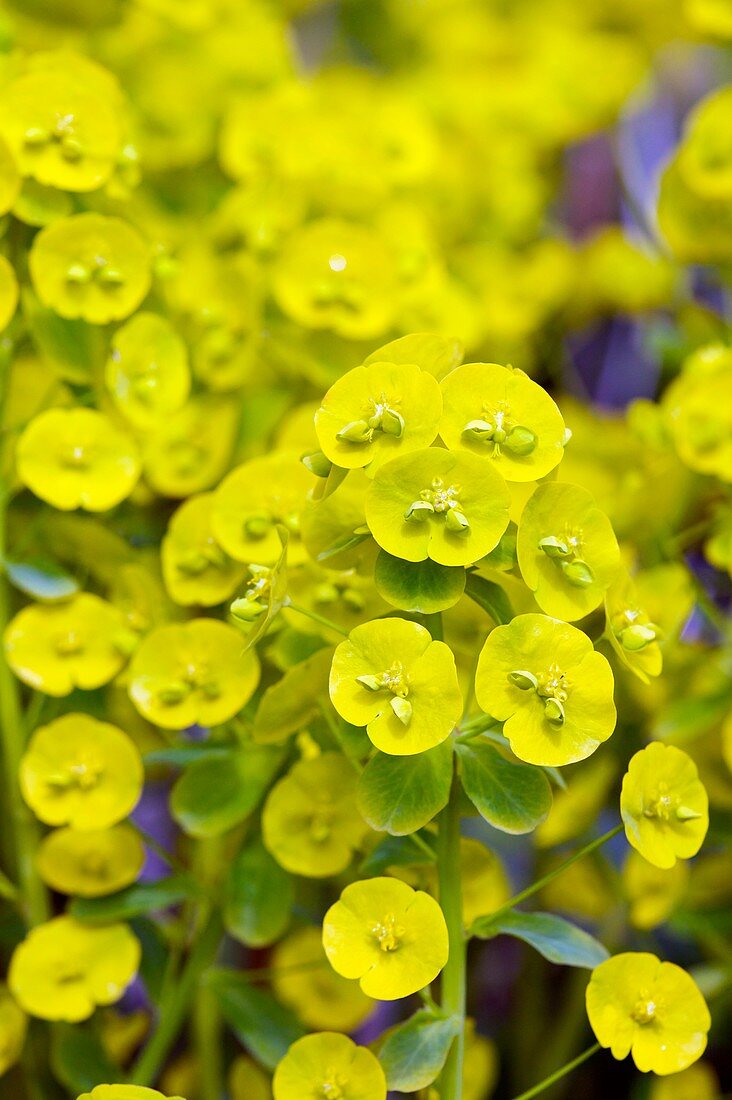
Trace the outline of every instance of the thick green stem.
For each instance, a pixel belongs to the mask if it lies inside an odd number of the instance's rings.
[[[197,936],[187,962],[177,983],[170,983],[159,1007],[159,1025],[130,1073],[129,1083],[148,1086],[154,1083],[185,1021],[189,1009],[198,989],[200,979],[204,971],[214,960],[220,941],[223,928],[220,916],[216,912],[210,916],[204,928]]]
[[[466,983],[466,941],[463,923],[460,845],[460,788],[458,776],[455,771],[450,800],[440,817],[437,849],[440,902],[447,926],[449,941],[449,957],[441,978],[441,1006],[444,1012],[458,1019],[458,1031],[450,1049],[440,1080],[439,1093],[442,1100],[460,1100],[462,1093]]]
[[[513,1099],[516,1100],[530,1100],[544,1091],[578,1067],[600,1050],[600,1043],[595,1043],[571,1061],[528,1090]]]
[[[538,892],[575,862],[599,848],[622,831],[623,827],[622,822],[601,836],[591,841],[570,856],[552,870],[512,897],[507,902],[494,912],[490,914],[491,920],[507,912],[520,903]]]

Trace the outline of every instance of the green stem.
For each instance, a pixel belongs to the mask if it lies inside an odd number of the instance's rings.
[[[437,850],[440,903],[447,926],[449,942],[449,956],[441,978],[441,1007],[445,1013],[457,1019],[458,1029],[440,1078],[439,1094],[442,1100],[460,1100],[462,1093],[466,983],[466,943],[463,920],[460,847],[460,789],[458,776],[455,770],[449,803],[440,816]]]
[[[344,637],[348,637],[348,632],[329,619],[311,610],[289,600],[286,606],[310,619],[318,624],[331,630],[339,634]]]
[[[579,859],[599,848],[623,830],[623,824],[621,823],[601,836],[591,841],[565,860],[552,870],[512,897],[507,902],[494,912],[488,915],[493,919],[501,916],[523,901],[535,894]]]
[[[210,916],[204,928],[197,936],[187,962],[178,982],[169,986],[159,1006],[159,1025],[134,1066],[129,1077],[129,1083],[145,1086],[149,1086],[154,1083],[183,1025],[190,1006],[198,990],[200,979],[205,969],[214,961],[221,938],[223,927],[219,913]]]
[[[581,1065],[600,1050],[600,1043],[595,1043],[575,1058],[537,1084],[528,1090],[513,1099],[515,1100],[530,1100],[545,1090]]]
[[[197,1061],[200,1077],[200,1100],[221,1100],[223,1093],[224,1067],[223,1063],[222,1022],[217,999],[213,990],[200,985],[197,993],[193,1017],[193,1028]]]

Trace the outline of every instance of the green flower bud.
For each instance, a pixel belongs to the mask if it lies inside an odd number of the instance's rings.
[[[546,698],[544,705],[544,710],[545,716],[550,723],[558,726],[563,725],[565,718],[564,708],[561,702],[554,698]]]
[[[357,444],[362,444],[371,442],[373,435],[373,429],[366,420],[357,420],[347,424],[337,433],[336,437],[339,441]]]
[[[549,536],[540,540],[538,544],[539,548],[549,557],[553,559],[567,557],[570,553],[570,547],[566,542],[553,536]]]
[[[430,514],[434,514],[434,506],[428,501],[419,500],[413,502],[404,514],[404,520],[411,522],[424,522]]]
[[[565,561],[561,562],[561,567],[568,582],[574,586],[580,588],[587,588],[594,582],[594,575],[590,567],[581,559],[578,558],[571,561]]]
[[[463,430],[463,435],[471,436],[477,441],[484,442],[488,442],[493,439],[494,427],[495,426],[484,420],[473,420],[468,423]]]
[[[412,715],[412,704],[406,699],[401,697],[395,696],[390,701],[391,708],[398,719],[406,726],[410,723]]]
[[[233,618],[244,623],[252,623],[266,611],[266,605],[255,599],[247,597],[243,597],[235,599],[230,606],[230,612]]]
[[[623,648],[631,652],[637,652],[642,650],[648,645],[656,640],[656,632],[650,624],[646,625],[636,623],[625,628],[620,632],[619,639]]]
[[[301,458],[301,462],[311,473],[320,478],[328,478],[333,464],[326,457],[322,451],[318,450],[311,453],[304,454]]]
[[[272,525],[271,517],[265,514],[253,515],[246,519],[244,523],[244,529],[246,537],[252,539],[259,539],[265,537],[270,530]]]
[[[508,681],[514,686],[525,691],[532,690],[536,690],[538,685],[538,680],[532,673],[524,670],[517,670],[509,673],[507,677]]]
[[[381,416],[380,428],[383,432],[397,438],[401,437],[403,433],[405,425],[404,418],[396,411],[386,407]]]
[[[505,442],[506,449],[514,455],[518,457],[524,457],[532,454],[536,448],[538,440],[536,434],[528,428],[521,426],[516,426],[509,432]]]
[[[381,690],[384,686],[382,683],[381,678],[373,675],[356,676],[356,681],[369,691],[375,692]]]
[[[449,508],[445,514],[445,521],[447,529],[454,533],[464,535],[470,534],[470,525],[466,516],[456,508]]]
[[[166,705],[175,705],[180,703],[188,695],[190,688],[187,684],[182,681],[175,681],[158,691],[158,699],[161,704]]]

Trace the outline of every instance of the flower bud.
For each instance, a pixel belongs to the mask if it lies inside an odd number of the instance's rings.
[[[311,473],[320,478],[327,478],[332,468],[332,463],[326,457],[322,451],[318,450],[311,453],[307,453],[301,456],[301,462]]]
[[[587,588],[594,582],[594,575],[590,567],[581,559],[578,558],[571,561],[564,561],[560,563],[565,577],[569,583],[578,588]]]
[[[244,623],[253,623],[266,609],[265,605],[257,600],[245,597],[235,599],[230,606],[230,612],[233,618]]]
[[[564,708],[562,704],[558,699],[552,698],[547,698],[544,704],[544,711],[546,719],[553,725],[563,725],[565,718]]]
[[[373,435],[373,429],[366,420],[357,420],[347,424],[336,434],[336,438],[342,442],[348,442],[356,444],[370,443]]]
[[[547,536],[539,541],[538,547],[549,557],[553,559],[567,557],[570,553],[570,549],[568,543],[553,536]]]
[[[454,533],[468,535],[470,530],[470,525],[466,516],[456,508],[449,508],[445,514],[445,521],[447,529]]]

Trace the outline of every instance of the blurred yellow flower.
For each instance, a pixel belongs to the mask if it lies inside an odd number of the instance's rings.
[[[67,827],[54,830],[43,839],[36,856],[36,866],[41,877],[53,890],[82,897],[104,896],[122,889],[136,880],[142,868],[145,857],[144,845],[138,833],[130,825],[118,824],[112,827],[88,830]]]
[[[632,757],[623,781],[620,799],[620,809],[628,841],[649,862],[661,869],[672,868],[677,859],[689,859],[699,851],[707,831],[709,821],[707,793],[698,776],[696,765],[686,753],[672,745],[654,741]]]
[[[294,1009],[300,1019],[310,1028],[349,1032],[359,1026],[375,1007],[373,1000],[365,995],[357,985],[336,973],[329,967],[323,947],[321,931],[313,926],[304,926],[289,935],[275,947],[272,958],[273,986],[279,999]]]
[[[384,1073],[375,1055],[365,1047],[358,1046],[346,1036],[331,1031],[306,1036],[294,1042],[276,1068],[273,1083],[274,1100],[303,1100],[303,1096],[326,1097],[346,1097],[350,1100],[386,1100],[387,1089]]]

